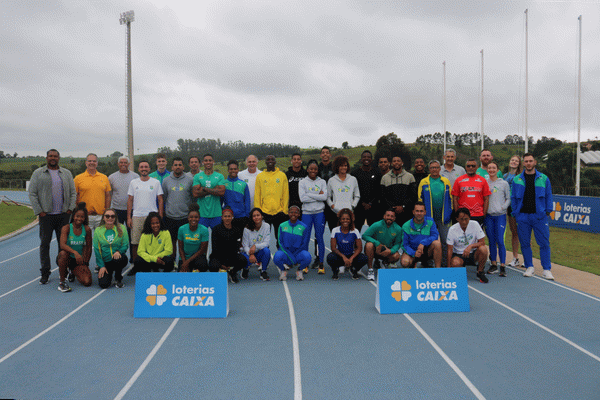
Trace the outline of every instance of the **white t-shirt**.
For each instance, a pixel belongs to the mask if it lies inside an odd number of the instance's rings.
[[[133,196],[133,217],[145,217],[151,212],[158,212],[157,195],[163,195],[163,191],[160,182],[154,178],[150,178],[146,181],[142,181],[141,178],[137,178],[132,180],[129,186],[128,193],[129,196]]]
[[[247,168],[244,170],[239,172],[238,177],[240,179],[248,184],[248,187],[250,195],[252,208],[254,207],[254,203],[255,185],[257,175],[262,171],[258,169],[254,173],[250,173]]]
[[[485,234],[477,221],[470,220],[466,230],[464,232],[458,223],[454,224],[449,230],[447,236],[447,244],[453,246],[453,253],[461,255],[468,246],[475,243],[480,239],[484,238]]]

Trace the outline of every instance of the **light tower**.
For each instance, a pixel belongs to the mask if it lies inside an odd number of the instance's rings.
[[[128,156],[130,160],[130,170],[134,171],[134,147],[133,142],[132,95],[131,61],[131,24],[134,20],[134,11],[132,10],[121,13],[119,21],[121,25],[127,25],[127,59],[126,63],[127,69],[127,114],[128,136]]]

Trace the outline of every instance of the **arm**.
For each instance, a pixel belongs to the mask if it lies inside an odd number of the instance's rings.
[[[249,254],[250,248],[251,248],[250,237],[250,230],[246,228],[244,228],[242,238],[242,248],[244,253]]]
[[[61,229],[60,242],[60,249],[74,255],[76,259],[78,264],[80,264],[83,260],[82,256],[74,250],[69,246],[67,244],[67,240],[69,233],[70,229],[70,225],[68,224],[64,225]]]
[[[212,195],[220,197],[224,196],[226,190],[225,185],[218,185],[214,188],[205,188],[201,189],[206,193],[205,196],[208,195]]]
[[[149,254],[149,248],[151,236],[153,234],[142,234],[139,242],[137,254],[143,259],[147,262],[155,262],[157,261],[157,257]]]
[[[202,188],[201,184],[197,184],[193,186],[192,190],[192,194],[194,198],[201,198],[205,197],[208,193],[204,192],[202,189]]]
[[[402,227],[402,242],[401,246],[405,253],[412,257],[415,257],[416,250],[410,247],[409,244],[410,243],[409,238],[409,234]]]
[[[262,208],[261,199],[261,185],[257,175],[257,178],[255,182],[255,186],[254,203],[254,207],[261,208]]]
[[[439,235],[435,222],[431,221],[432,223],[430,228],[430,232],[429,236],[422,240],[420,244],[424,246],[429,246],[434,241],[438,239]]]
[[[422,190],[423,186],[425,183],[425,179],[422,179],[420,183],[419,184],[417,192],[417,200],[419,201],[423,201],[422,196]]]
[[[68,180],[69,194],[69,210],[74,210],[76,206],[77,193],[75,187],[74,181],[70,171],[67,170],[68,174],[67,175],[66,173],[64,178]]]
[[[252,208],[251,206],[251,202],[249,190],[248,186],[246,183],[244,191],[244,195],[245,215],[248,217]]]
[[[482,246],[485,246],[485,239],[483,238],[479,239],[474,243],[468,246],[467,247],[463,253],[464,256],[466,257],[474,250]]]
[[[502,206],[502,209],[505,213],[511,203],[511,197],[510,188],[508,184],[506,184],[503,189],[504,193],[504,202]]]
[[[367,241],[372,243],[377,247],[381,244],[375,237],[376,229],[373,229],[375,225],[371,225],[365,232],[362,237]]]
[[[447,247],[447,266],[450,267],[452,266],[451,261],[453,254],[453,245],[448,244]]]
[[[158,235],[163,236],[163,241],[164,245],[163,247],[163,251],[158,254],[157,257],[162,259],[162,258],[173,254],[172,240],[170,234],[168,230],[164,230],[166,231],[163,231]]]
[[[282,209],[285,214],[288,214],[289,204],[289,184],[287,178],[283,180],[283,193],[281,205]]]
[[[128,233],[126,227],[122,224],[120,224],[122,233],[122,235],[120,238],[120,242],[118,248],[114,251],[117,251],[122,254],[125,254],[129,246],[129,238]]]
[[[102,257],[102,253],[100,241],[100,229],[96,229],[94,232],[93,237],[93,244],[95,256],[96,263],[99,268],[103,268],[104,266],[104,261]]]
[[[491,196],[484,196],[483,213],[485,215],[487,215],[487,213],[489,205],[489,197]]]
[[[549,215],[549,214],[553,208],[553,203],[551,183],[549,179],[547,177],[546,182],[545,192],[546,210],[546,214]]]
[[[31,205],[35,215],[46,216],[42,209],[41,205],[39,201],[39,195],[38,190],[39,192],[40,178],[39,174],[36,170],[32,175],[28,191]],[[45,215],[40,215],[43,213]]]
[[[353,194],[352,209],[355,209],[358,204],[361,197],[360,195],[360,191],[358,185],[358,183],[355,177],[352,177],[354,180],[355,185]]]
[[[396,231],[397,233],[393,243],[391,249],[390,247],[391,254],[398,252],[401,246],[402,242],[403,233],[402,228],[400,228]]]
[[[455,212],[457,211],[459,207],[458,206],[458,197],[456,196],[452,196],[453,209]]]
[[[284,252],[289,258],[292,262],[292,264],[296,264],[296,261],[294,256],[286,247],[283,239],[284,235],[282,234],[281,227],[283,224],[279,226],[279,228],[278,241],[280,250]]]
[[[255,244],[256,251],[259,251],[269,246],[270,240],[270,231],[271,233],[270,226],[269,225],[269,229],[266,229],[264,233],[264,238],[262,242],[258,243]],[[263,224],[266,224],[264,221]]]
[[[362,240],[358,238],[355,241],[355,248],[354,252],[350,258],[351,263],[362,251]]]
[[[91,228],[87,227],[89,226],[84,226],[84,227],[86,231],[86,241],[85,245],[83,249],[83,261],[85,265],[89,265],[89,262],[91,258],[92,250],[92,233]]]
[[[163,196],[162,194],[157,196],[158,204],[158,211],[161,218],[164,218],[164,211],[163,204],[164,206],[163,200]]]

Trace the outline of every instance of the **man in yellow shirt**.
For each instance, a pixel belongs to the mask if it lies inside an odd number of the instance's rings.
[[[77,203],[81,202],[85,202],[89,217],[89,225],[92,230],[98,227],[105,209],[110,208],[111,196],[111,186],[107,176],[97,171],[98,159],[97,154],[91,153],[86,156],[86,171],[76,176],[74,180],[77,194]],[[118,221],[123,223],[127,221]]]
[[[265,158],[266,169],[257,175],[256,180],[255,187],[254,206],[260,208],[264,215],[264,221],[274,227],[276,238],[278,238],[278,233],[279,225],[288,219],[289,190],[288,181],[286,174],[275,167],[276,161],[274,155],[270,155]]]

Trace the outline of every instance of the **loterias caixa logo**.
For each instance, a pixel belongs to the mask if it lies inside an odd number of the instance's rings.
[[[416,297],[414,301],[418,301],[422,302],[427,301],[458,301],[457,288],[457,282],[445,282],[443,279],[438,282],[432,282],[428,281],[424,282],[420,282],[417,280],[415,284],[416,288]],[[397,302],[402,301],[408,301],[412,296],[412,286],[406,281],[398,282],[400,281],[395,281],[393,285],[391,285],[391,295]]]
[[[202,285],[195,287],[180,286],[172,285],[170,293],[162,284],[157,285],[153,284],[146,289],[146,300],[150,306],[161,306],[170,299],[171,306],[182,307],[211,306],[215,305],[213,296],[215,292],[215,287],[202,287]]]

